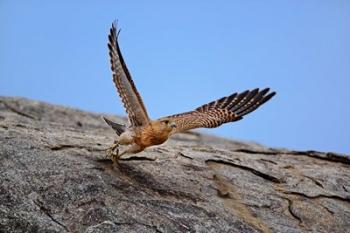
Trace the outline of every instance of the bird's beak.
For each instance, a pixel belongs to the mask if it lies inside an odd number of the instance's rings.
[[[175,128],[176,128],[176,123],[174,122],[173,121],[170,125],[170,127]]]

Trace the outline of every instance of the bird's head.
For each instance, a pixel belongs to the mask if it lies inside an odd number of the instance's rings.
[[[164,119],[160,119],[154,122],[153,127],[154,128],[156,128],[158,130],[169,133],[176,128],[176,123],[170,119],[168,118],[162,118]]]

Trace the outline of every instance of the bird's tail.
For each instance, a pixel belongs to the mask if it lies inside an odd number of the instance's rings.
[[[126,129],[126,126],[125,125],[114,122],[108,119],[103,116],[102,117],[107,124],[116,132],[119,137]]]

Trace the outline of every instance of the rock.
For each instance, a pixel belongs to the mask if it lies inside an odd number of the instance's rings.
[[[254,143],[232,141],[197,133],[177,134],[164,145],[147,149],[145,152],[123,158],[119,166],[113,167],[109,159],[105,159],[105,149],[112,144],[115,135],[97,114],[20,98],[0,97],[0,232],[216,232],[350,232],[350,157],[340,154],[311,151],[292,151],[268,148]],[[113,120],[125,121],[125,119],[109,116]]]

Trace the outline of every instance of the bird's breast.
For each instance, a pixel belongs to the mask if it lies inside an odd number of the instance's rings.
[[[169,133],[155,131],[155,130],[145,128],[141,133],[140,131],[140,136],[137,141],[137,145],[138,144],[141,146],[148,147],[154,145],[158,145],[164,143],[168,138]]]

